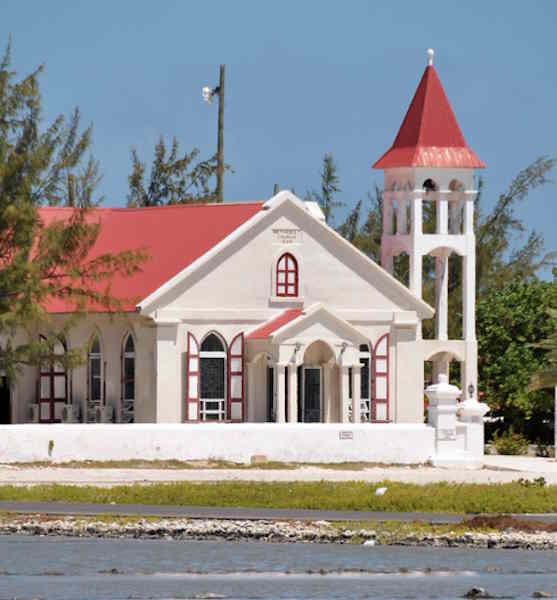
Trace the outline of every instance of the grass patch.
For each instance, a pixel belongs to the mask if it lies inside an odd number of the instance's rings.
[[[538,513],[557,512],[557,486],[526,486],[518,482],[502,484],[465,484],[441,483],[422,485],[393,482],[368,483],[362,482],[321,482],[262,483],[242,482],[194,483],[189,482],[123,485],[109,488],[90,486],[50,485],[23,486],[0,486],[0,500],[134,504],[175,505],[264,508],[390,511],[412,512],[417,511],[477,514],[482,513],[518,513],[533,512]],[[389,487],[384,496],[375,496],[375,489],[383,486]]]

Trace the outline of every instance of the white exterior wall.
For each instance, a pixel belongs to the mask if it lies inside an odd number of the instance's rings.
[[[423,463],[434,458],[434,429],[426,425],[390,425],[281,424],[241,424],[227,425],[206,423],[201,425],[176,424],[89,425],[73,424],[43,426],[39,425],[22,425],[0,426],[0,462],[27,462],[51,460],[56,463],[74,460],[196,460],[210,459],[249,463],[252,455],[265,455],[268,460],[295,462],[337,462],[358,461],[409,464]]]
[[[134,337],[136,360],[135,405],[135,419],[140,422],[154,422],[156,418],[155,408],[154,329],[148,321],[136,315],[123,315],[91,314],[86,317],[79,319],[66,336],[66,342],[69,349],[81,348],[85,357],[87,357],[88,346],[94,335],[98,334],[101,341],[103,368],[106,394],[105,399],[106,403],[112,406],[117,420],[119,416],[121,393],[121,355],[124,336],[130,331]],[[16,381],[12,383],[12,422],[23,423],[30,421],[30,406],[37,401],[37,385],[39,374],[39,367],[25,367]],[[70,397],[75,405],[80,405],[82,414],[86,414],[86,405],[88,393],[88,366],[86,362],[72,371],[69,377]],[[67,317],[62,315],[53,315],[51,329],[56,330],[62,328]],[[36,335],[46,333],[46,329],[38,328]]]

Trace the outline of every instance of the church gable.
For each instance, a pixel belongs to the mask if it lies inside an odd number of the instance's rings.
[[[318,301],[332,307],[362,309],[413,310],[423,317],[432,317],[433,311],[375,263],[367,258],[321,221],[314,207],[308,207],[289,192],[282,192],[265,204],[259,213],[164,287],[161,291],[141,303],[142,311],[147,314],[163,309],[273,308],[282,309],[286,306],[307,306]]]

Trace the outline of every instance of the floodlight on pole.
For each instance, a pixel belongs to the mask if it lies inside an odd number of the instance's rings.
[[[218,204],[223,202],[223,177],[224,167],[223,144],[223,127],[224,105],[224,93],[225,71],[225,65],[220,65],[219,81],[219,85],[212,89],[208,86],[202,87],[202,97],[205,102],[212,104],[213,97],[217,95],[219,100],[218,113],[218,132],[217,155],[217,175],[216,196]]]

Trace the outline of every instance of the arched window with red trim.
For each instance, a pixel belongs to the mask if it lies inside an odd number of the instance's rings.
[[[293,255],[289,253],[285,253],[278,260],[276,268],[276,295],[279,297],[298,297],[298,292],[299,275],[298,272],[298,264]]]

